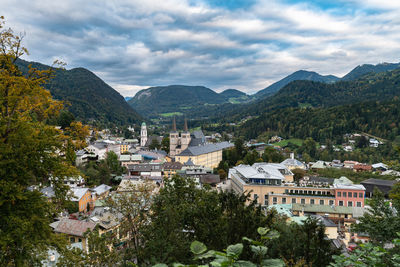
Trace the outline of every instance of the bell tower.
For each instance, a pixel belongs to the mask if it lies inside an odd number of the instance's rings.
[[[145,147],[145,146],[147,142],[147,129],[146,124],[144,121],[141,126],[141,132],[140,145],[141,147]]]
[[[190,133],[188,130],[187,121],[186,117],[184,123],[184,130],[181,134],[181,149],[182,151],[188,148],[189,144],[191,140]]]

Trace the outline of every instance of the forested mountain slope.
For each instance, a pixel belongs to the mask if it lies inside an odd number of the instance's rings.
[[[78,119],[87,122],[94,120],[99,123],[112,124],[124,124],[137,123],[142,117],[130,106],[118,92],[108,85],[93,73],[86,69],[82,68],[75,68],[70,70],[55,69],[55,76],[49,83],[45,85],[46,89],[50,90],[51,94],[56,99],[65,101],[67,109]],[[35,62],[31,62],[20,60],[16,63],[23,73],[27,73],[29,64],[38,69],[48,69],[50,66]]]

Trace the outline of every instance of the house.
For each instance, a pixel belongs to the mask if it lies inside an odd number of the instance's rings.
[[[182,169],[183,165],[182,163],[178,162],[165,162],[164,164],[163,162],[162,168],[163,172],[163,176],[166,177],[170,178],[174,176],[178,172]]]
[[[355,161],[346,161],[342,162],[344,163],[344,168],[353,169],[354,165],[359,164],[359,162]]]
[[[98,159],[99,160],[105,159],[106,155],[106,154],[108,151],[108,144],[104,142],[95,142],[97,143],[92,144],[85,148],[86,151],[96,156]]]
[[[78,242],[82,244],[83,251],[88,252],[88,243],[85,234],[87,231],[91,231],[96,227],[96,223],[88,220],[83,221],[63,218],[59,221],[54,222],[49,225],[53,228],[54,232],[63,234],[67,235],[70,244],[76,243]]]
[[[357,172],[368,171],[372,171],[372,166],[367,164],[355,164],[353,168],[353,170]]]
[[[90,192],[89,188],[85,188],[75,187],[77,188],[72,188],[71,191],[72,194],[71,201],[79,203],[78,204],[78,208],[79,212],[85,212],[88,210],[88,206],[93,205],[94,205],[94,199],[92,198],[91,191]]]
[[[351,146],[345,146],[344,145],[343,150],[347,152],[352,152],[353,151],[353,147]]]
[[[333,160],[330,165],[332,166],[330,167],[337,168],[343,168],[344,166],[344,164],[339,160]]]
[[[93,200],[102,199],[106,197],[109,193],[112,187],[104,184],[102,184],[98,186],[91,189],[92,193],[92,198]]]
[[[280,163],[284,165],[290,170],[297,169],[299,169],[306,170],[307,168],[306,164],[294,158],[294,153],[291,153],[290,158],[286,159]]]
[[[118,240],[125,240],[128,236],[128,232],[124,231],[124,229],[121,229],[121,221],[123,221],[123,216],[121,213],[117,213],[111,212],[109,207],[97,207],[90,215],[90,220],[98,226],[99,235],[108,234],[112,234]]]
[[[324,169],[328,167],[329,166],[328,163],[327,163],[323,161],[318,161],[314,163],[313,163],[310,168],[314,170],[319,169]]]
[[[128,165],[128,171],[130,176],[143,177],[148,177],[146,178],[153,177],[157,177],[162,180],[162,165],[160,164],[142,163],[140,164],[132,164]]]
[[[374,171],[383,172],[388,170],[389,168],[386,164],[382,163],[375,163],[377,164],[372,164],[372,168]]]
[[[85,180],[80,176],[76,177],[64,177],[63,182],[64,184],[70,186],[68,187],[73,188],[81,186],[85,184]]]
[[[84,149],[76,152],[76,161],[75,159],[76,166],[79,166],[84,164],[88,162],[89,161],[95,161],[98,159],[96,155],[93,154],[88,152],[88,151]]]
[[[380,146],[379,145],[381,144],[381,142],[373,138],[370,138],[369,141],[369,146],[372,147],[376,148]]]
[[[335,204],[336,206],[357,207],[364,207],[364,199],[366,188],[362,185],[350,185],[334,184],[335,193],[336,195],[335,200]]]
[[[131,164],[137,164],[142,162],[143,160],[143,156],[139,154],[134,154],[136,155],[120,155],[119,160],[121,164],[121,165],[126,167]]]
[[[375,179],[371,178],[363,181],[361,183],[366,189],[366,196],[368,197],[372,197],[373,195],[374,188],[376,188],[380,190],[385,196],[387,199],[389,195],[389,193],[392,188],[398,181],[394,180],[389,180]]]
[[[299,185],[307,187],[308,186],[313,186],[328,187],[332,185],[334,181],[334,179],[333,178],[329,178],[314,176],[305,176],[299,181]]]
[[[317,219],[318,221],[319,222],[325,226],[325,235],[330,239],[337,239],[338,237],[338,225],[336,224],[330,219],[326,216],[316,215],[309,215],[313,218]]]

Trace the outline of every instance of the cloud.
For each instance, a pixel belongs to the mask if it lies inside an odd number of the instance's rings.
[[[323,74],[343,75],[357,65],[367,63],[398,62],[400,34],[400,4],[391,0],[308,1],[283,0],[225,1],[162,0],[79,1],[23,0],[19,1],[2,0],[2,14],[6,17],[7,25],[18,32],[26,32],[25,45],[31,52],[27,59],[49,64],[55,59],[61,59],[68,63],[69,68],[84,67],[94,72],[125,96],[133,96],[138,90],[151,86],[175,84],[203,85],[218,91],[228,88],[235,88],[251,93],[261,89],[299,69],[313,70]]]

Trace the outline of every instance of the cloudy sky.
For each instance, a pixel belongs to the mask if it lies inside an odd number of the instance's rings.
[[[137,90],[151,86],[175,84],[203,85],[218,91],[228,88],[236,88],[251,94],[299,69],[312,70],[324,74],[342,76],[357,65],[367,63],[400,62],[400,0],[334,0],[299,1],[291,0],[199,0],[80,0],[57,1],[51,0],[0,0],[1,9],[0,14],[4,16],[8,27],[12,27],[17,32],[26,32],[25,45],[31,53],[26,59],[51,64],[54,59],[60,59],[67,63],[67,68],[84,67],[92,71],[125,96],[133,96]]]

